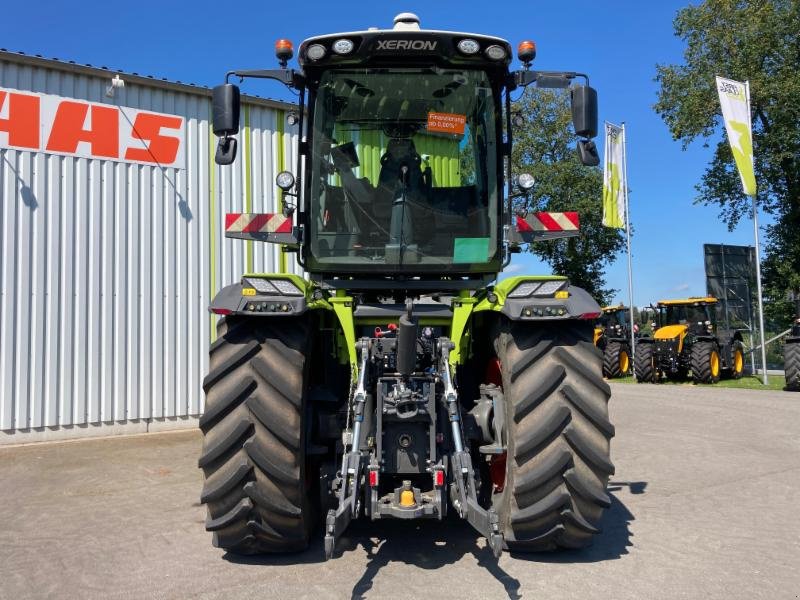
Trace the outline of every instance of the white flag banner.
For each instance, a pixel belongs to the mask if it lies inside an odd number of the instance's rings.
[[[602,222],[603,226],[625,229],[625,206],[624,195],[625,187],[623,163],[624,149],[624,140],[623,131],[620,127],[606,122],[605,129],[604,169],[603,190],[603,215]]]
[[[723,117],[730,145],[742,182],[744,193],[749,196],[756,196],[756,185],[753,162],[753,150],[749,95],[749,84],[723,78],[717,76],[716,81]]]

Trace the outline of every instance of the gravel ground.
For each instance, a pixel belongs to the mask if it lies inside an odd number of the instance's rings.
[[[701,387],[613,384],[612,417],[618,430],[611,451],[617,468],[610,485],[613,504],[604,517],[604,530],[591,548],[580,552],[503,556],[496,562],[482,539],[463,523],[356,523],[340,542],[340,558],[324,563],[321,537],[304,554],[242,560],[214,548],[203,526],[205,510],[198,502],[202,473],[195,467],[201,441],[198,431],[38,445],[0,449],[0,598],[369,598],[433,596],[439,598],[747,598],[800,598],[800,522],[796,507],[800,499],[800,394]]]

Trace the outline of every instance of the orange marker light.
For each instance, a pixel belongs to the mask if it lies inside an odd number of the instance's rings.
[[[531,62],[535,59],[536,55],[536,46],[534,42],[530,41],[522,41],[518,46],[517,51],[518,59],[522,62],[527,64]]]
[[[293,45],[291,41],[286,39],[280,39],[275,42],[275,53],[281,65],[285,67],[287,62],[293,57]]]

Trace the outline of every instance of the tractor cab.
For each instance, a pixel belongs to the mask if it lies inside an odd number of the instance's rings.
[[[654,332],[654,338],[659,339],[671,339],[679,335],[690,333],[697,335],[712,335],[716,326],[716,313],[715,308],[718,300],[711,297],[693,297],[688,299],[666,300],[659,301],[657,305],[659,329]]]
[[[602,308],[602,313],[598,320],[598,324],[604,328],[611,327],[616,329],[626,327],[628,324],[628,316],[629,308],[622,305],[616,306],[607,306]]]
[[[299,262],[314,280],[338,287],[344,282],[380,279],[385,288],[393,281],[436,280],[438,287],[477,288],[493,280],[522,241],[577,235],[577,214],[559,213],[550,221],[567,225],[548,232],[535,215],[511,218],[510,198],[522,188],[515,188],[510,168],[511,124],[510,92],[524,86],[568,89],[572,99],[573,119],[581,161],[594,166],[599,160],[591,138],[597,134],[597,98],[585,75],[572,72],[542,72],[529,69],[536,52],[532,42],[521,43],[518,53],[524,69],[511,72],[512,48],[506,40],[490,36],[420,29],[417,16],[407,13],[396,16],[394,29],[358,31],[309,38],[298,47],[299,71],[286,67],[294,51],[287,40],[279,40],[275,51],[284,69],[229,72],[228,77],[274,78],[298,91],[299,151],[295,172],[281,172],[276,181],[293,203],[286,203],[281,228],[270,231],[231,231],[229,236],[278,243],[297,252]],[[228,82],[214,89],[214,132],[221,137],[215,160],[222,165],[235,160],[240,90]]]
[[[627,328],[628,324],[628,308],[620,305],[602,307],[602,311],[595,323],[594,337],[594,341],[596,345],[603,343],[603,337],[607,335],[622,334],[623,330]]]
[[[502,226],[499,207],[502,166],[499,82],[485,67],[498,71],[498,64],[453,65],[398,68],[370,65],[371,58],[365,57],[360,68],[320,69],[319,78],[314,77],[311,99],[310,164],[307,184],[311,199],[308,216],[309,242],[304,255],[310,271],[324,273],[369,273],[379,267],[388,273],[439,274],[493,273],[500,270],[502,257]]]

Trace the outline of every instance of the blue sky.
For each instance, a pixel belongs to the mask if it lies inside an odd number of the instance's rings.
[[[275,66],[273,41],[283,36],[296,42],[315,34],[364,29],[371,26],[390,27],[395,14],[409,10],[419,15],[425,28],[475,32],[503,36],[515,46],[521,39],[533,39],[539,48],[535,68],[588,72],[600,95],[600,119],[626,123],[628,136],[628,169],[633,230],[634,302],[640,306],[660,298],[705,294],[702,243],[753,244],[752,221],[744,221],[731,233],[718,218],[718,208],[694,205],[695,189],[711,154],[699,142],[684,152],[652,109],[656,99],[655,64],[680,62],[683,46],[673,35],[672,24],[676,11],[688,2],[675,0],[641,1],[504,2],[487,3],[457,1],[307,2],[151,2],[123,3],[90,1],[68,2],[50,0],[6,3],[0,23],[0,48],[210,86],[218,83],[230,68],[271,68]],[[618,289],[617,300],[627,301],[627,262],[623,252],[607,270],[608,286]],[[279,85],[267,82],[246,82],[245,92],[287,99]],[[510,267],[518,272],[544,272],[546,268],[524,254]]]

